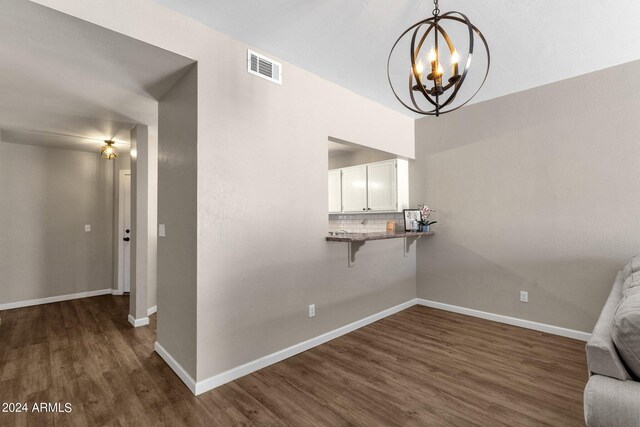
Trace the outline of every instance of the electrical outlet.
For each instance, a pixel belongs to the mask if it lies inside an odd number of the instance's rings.
[[[528,303],[528,292],[526,291],[520,291],[520,301],[526,303]]]
[[[308,308],[308,313],[309,317],[315,317],[315,304],[310,304]]]
[[[166,229],[165,224],[159,224],[158,231],[158,236],[161,237],[166,237]]]
[[[91,225],[89,224],[85,224],[84,228],[85,230],[85,232],[90,232],[91,230]]]

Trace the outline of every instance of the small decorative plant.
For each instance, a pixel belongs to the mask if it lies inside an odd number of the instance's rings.
[[[427,230],[430,225],[437,223],[437,221],[429,221],[428,219],[432,212],[435,212],[429,208],[426,204],[419,204],[418,207],[421,213],[421,220],[420,222],[421,226],[427,228]]]

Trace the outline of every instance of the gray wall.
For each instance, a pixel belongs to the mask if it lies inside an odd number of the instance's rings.
[[[131,151],[137,154],[131,157],[131,223],[132,229],[130,245],[131,260],[130,264],[131,274],[131,289],[129,303],[130,307],[129,315],[136,319],[146,319],[148,315],[148,295],[147,291],[151,269],[149,262],[151,258],[157,256],[156,248],[151,247],[149,236],[151,226],[150,222],[152,211],[149,201],[149,197],[153,192],[150,187],[151,178],[150,172],[153,162],[150,152],[149,130],[146,125],[138,124],[131,129]],[[154,234],[156,226],[154,222],[153,229]]]
[[[358,251],[355,268],[347,268],[347,244],[325,241],[328,223],[327,204],[328,137],[332,137],[411,158],[415,143],[412,120],[289,64],[283,65],[283,85],[277,85],[246,73],[246,45],[229,39],[216,39],[208,45],[211,57],[199,62],[198,207],[198,345],[197,379],[202,380],[415,298],[415,245],[409,257],[403,257],[403,239],[368,242]],[[308,318],[308,304],[316,304],[316,317]]]
[[[157,331],[157,340],[182,366],[194,379],[196,375],[196,331],[197,229],[197,116],[197,66],[194,66],[164,97],[159,103],[158,172],[158,224],[166,224],[166,237],[158,238],[157,265],[158,318]]]
[[[112,288],[113,165],[93,153],[0,142],[0,259],[0,304]],[[84,232],[84,224],[91,224],[92,232]]]
[[[640,61],[474,105],[440,118],[425,118],[416,122],[416,159],[412,175],[418,179],[412,193],[415,203],[421,199],[439,210],[435,236],[418,242],[418,296],[427,299],[584,331],[591,331],[618,270],[634,255],[640,252],[640,198],[636,196],[640,185],[640,119],[640,87],[637,83]],[[529,291],[529,304],[519,303],[519,290]]]

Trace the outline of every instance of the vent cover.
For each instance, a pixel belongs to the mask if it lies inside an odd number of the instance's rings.
[[[282,67],[280,63],[252,51],[248,49],[248,72],[276,83],[282,84]]]

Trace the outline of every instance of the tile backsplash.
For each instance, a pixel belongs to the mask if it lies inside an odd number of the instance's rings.
[[[386,222],[392,220],[396,222],[398,230],[402,230],[404,226],[403,213],[369,213],[367,214],[330,214],[329,219],[328,232],[337,232],[343,230],[349,232],[382,232],[386,231]]]

